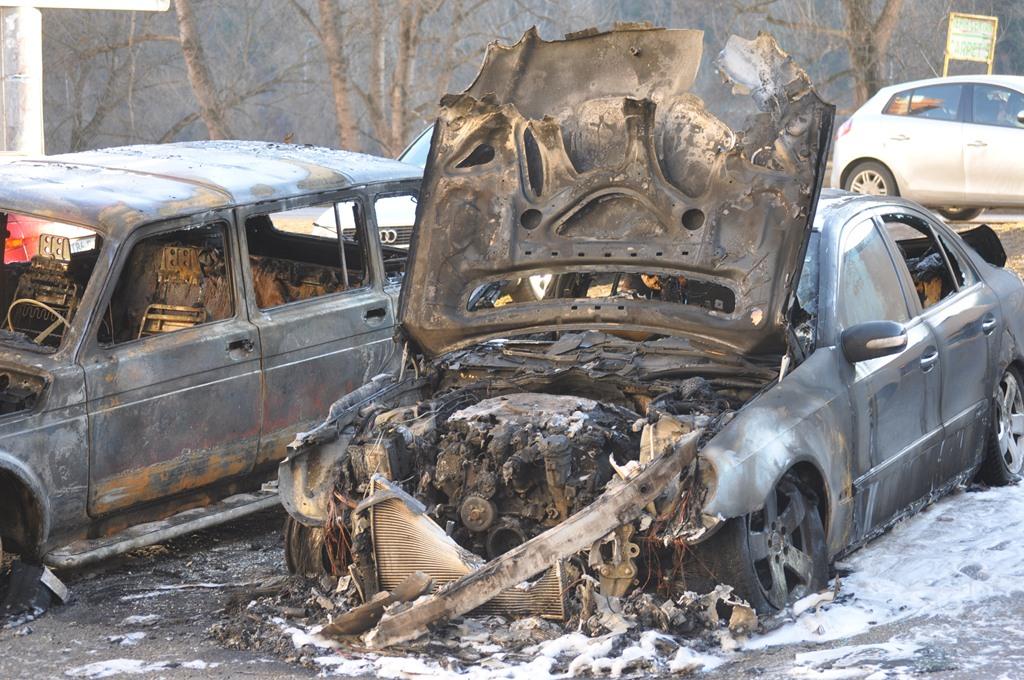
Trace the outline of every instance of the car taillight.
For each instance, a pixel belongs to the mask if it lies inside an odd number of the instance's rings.
[[[23,239],[17,238],[8,238],[5,242],[5,249],[21,248],[24,242]]]
[[[836,139],[840,138],[851,131],[852,127],[852,118],[846,121],[839,127],[836,135]]]

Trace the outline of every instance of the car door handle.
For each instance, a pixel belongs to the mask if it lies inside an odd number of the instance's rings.
[[[932,348],[923,355],[920,360],[920,364],[923,372],[928,372],[932,370],[938,362],[939,358],[939,354],[936,349]]]
[[[997,321],[994,315],[990,314],[984,317],[982,321],[981,326],[982,330],[985,335],[990,335],[995,329],[997,325]]]
[[[984,147],[989,146],[984,142],[980,140],[975,140],[975,141],[967,144],[967,146],[974,147]]]
[[[374,323],[378,323],[384,320],[387,314],[387,309],[384,307],[369,308],[364,314],[364,317],[367,322]]]
[[[906,141],[910,139],[911,138],[907,135],[903,134],[893,136],[889,139],[896,141]]]
[[[227,352],[236,352],[251,353],[254,348],[254,344],[252,340],[248,338],[244,338],[230,341],[227,346]]]

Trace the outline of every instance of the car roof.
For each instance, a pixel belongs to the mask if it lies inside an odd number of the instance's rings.
[[[834,223],[838,225],[844,223],[845,219],[861,211],[882,205],[906,205],[911,208],[915,205],[899,197],[885,196],[875,196],[855,193],[837,188],[823,188],[815,208],[815,217],[811,230],[818,232],[822,232],[826,224]]]
[[[1024,76],[1010,75],[998,75],[964,75],[941,77],[905,82],[891,85],[881,88],[876,95],[888,94],[916,87],[940,84],[975,83],[979,83],[1004,86],[1024,92]]]
[[[113,238],[122,238],[137,225],[217,209],[346,188],[364,184],[422,178],[422,169],[390,159],[314,146],[248,141],[202,141],[166,144],[129,146],[19,160],[0,165],[0,211],[20,212],[52,220],[93,227]]]

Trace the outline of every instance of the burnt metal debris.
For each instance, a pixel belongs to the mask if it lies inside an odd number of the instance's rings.
[[[595,602],[625,601],[648,592],[671,604],[695,588],[712,589],[718,581],[685,568],[689,545],[722,523],[702,510],[716,472],[697,452],[733,418],[741,406],[778,377],[778,362],[787,345],[787,305],[809,231],[831,124],[831,107],[820,101],[804,75],[767,35],[731,39],[717,62],[727,81],[752,97],[760,111],[742,133],[729,129],[690,92],[700,60],[701,32],[625,26],[546,43],[532,29],[514,46],[491,45],[475,83],[464,94],[445,97],[435,130],[400,309],[407,358],[399,375],[383,375],[339,400],[320,427],[298,436],[279,472],[283,501],[295,522],[289,530],[289,564],[298,571],[316,572],[325,552],[332,571],[348,574],[373,616],[356,615],[326,629],[328,634],[363,634],[363,644],[378,648],[407,643],[437,624],[473,611],[584,622],[601,615]],[[521,297],[526,276],[553,276],[544,299]],[[430,585],[415,602],[400,602],[412,578]],[[750,629],[753,609],[733,598],[737,612],[737,629]]]

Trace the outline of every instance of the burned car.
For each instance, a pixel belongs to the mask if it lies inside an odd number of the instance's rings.
[[[6,257],[2,273],[0,351],[0,532],[4,548],[36,563],[68,568],[277,504],[276,492],[261,491],[296,432],[310,428],[336,398],[397,363],[393,334],[396,301],[407,252],[381,246],[375,232],[375,205],[393,196],[414,197],[419,190],[420,170],[395,161],[319,148],[251,142],[208,142],[116,148],[13,162],[0,167],[0,226],[31,223],[39,241],[31,256]],[[314,233],[314,220],[326,207],[349,216],[357,230],[347,235]]]
[[[728,40],[717,65],[736,93],[750,95],[758,109],[742,132],[728,128],[691,93],[703,45],[701,32],[627,27],[546,43],[531,31],[514,47],[491,46],[477,80],[464,94],[445,97],[434,134],[399,313],[408,362],[338,400],[321,426],[298,436],[279,472],[283,503],[290,513],[286,554],[292,570],[348,572],[366,601],[361,623],[334,622],[327,632],[363,631],[397,600],[363,642],[380,648],[414,638],[431,624],[476,610],[567,619],[593,606],[593,597],[566,594],[596,582],[600,597],[620,597],[641,589],[674,597],[726,584],[761,613],[775,611],[827,584],[830,562],[980,470],[989,483],[1010,483],[1020,471],[1024,408],[1020,394],[1023,285],[1005,269],[999,241],[985,228],[961,238],[911,202],[820,191],[833,112],[769,35]],[[538,273],[554,277],[542,300],[518,301],[507,293],[516,280]]]

